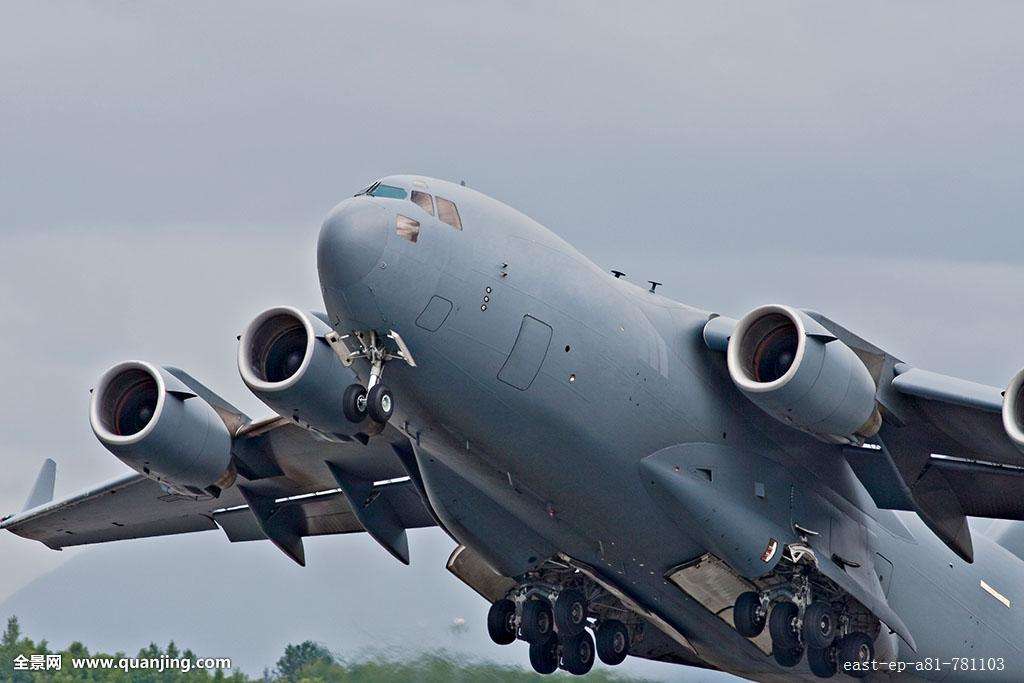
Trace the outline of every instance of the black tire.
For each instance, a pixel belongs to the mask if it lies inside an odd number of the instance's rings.
[[[798,647],[789,649],[784,648],[780,648],[773,646],[773,650],[772,655],[776,662],[781,666],[789,668],[794,667],[800,663],[803,655],[803,649]]]
[[[828,603],[821,601],[811,603],[805,610],[803,619],[802,630],[803,641],[808,648],[824,649],[832,645],[835,638],[835,632],[837,620],[834,612]]]
[[[560,637],[564,639],[567,637],[576,635],[584,631],[588,623],[587,619],[589,606],[585,597],[579,590],[572,588],[561,591],[553,605],[553,614],[556,628]]]
[[[854,632],[840,639],[836,644],[836,659],[838,668],[844,673],[854,678],[864,678],[871,672],[870,662],[874,660],[874,647],[871,638],[862,632]]]
[[[760,598],[756,592],[750,591],[739,594],[734,605],[733,620],[736,631],[741,635],[748,638],[754,638],[762,633],[767,621],[767,615],[761,608]]]
[[[513,601],[506,599],[502,599],[491,605],[487,615],[487,630],[492,641],[499,645],[506,645],[515,641],[517,633],[516,617],[516,608]]]
[[[574,675],[584,675],[590,671],[595,661],[595,648],[593,639],[589,632],[585,630],[575,635],[561,640],[562,648],[562,664],[564,669]]]
[[[809,668],[814,675],[820,678],[829,678],[835,675],[837,669],[837,665],[835,659],[835,652],[833,648],[820,649],[811,647],[807,651],[807,659]]]
[[[394,411],[394,401],[392,393],[388,388],[381,384],[376,384],[368,391],[366,402],[368,415],[374,421],[385,425],[391,417]]]
[[[798,615],[799,611],[797,605],[791,602],[785,601],[776,604],[771,611],[768,626],[774,650],[791,650],[800,649],[801,645],[796,631],[793,626],[794,621]]]
[[[545,675],[554,673],[557,670],[559,662],[558,649],[558,639],[552,634],[545,640],[538,643],[531,643],[529,647],[529,657],[531,665],[535,672]]]
[[[596,652],[599,659],[606,665],[613,666],[620,664],[624,661],[629,652],[629,633],[626,627],[620,620],[607,620],[601,622],[596,630]]]
[[[540,599],[532,599],[523,603],[521,617],[521,629],[524,639],[533,644],[546,643],[550,637],[554,636],[554,624],[551,609],[547,601]]]
[[[359,424],[365,420],[367,416],[366,404],[362,400],[366,395],[366,389],[361,385],[356,383],[348,386],[343,395],[343,413],[347,420],[355,424]]]

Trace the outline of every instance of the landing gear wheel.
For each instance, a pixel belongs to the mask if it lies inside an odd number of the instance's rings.
[[[822,678],[829,678],[835,675],[837,668],[834,648],[828,648],[822,649],[811,647],[807,651],[807,659],[810,670],[816,676]]]
[[[840,639],[836,645],[836,658],[838,666],[848,675],[855,678],[864,678],[871,672],[870,662],[874,660],[874,647],[871,638],[862,632],[854,632]]]
[[[547,601],[539,599],[533,599],[523,602],[521,627],[523,638],[532,644],[546,643],[549,637],[553,637],[553,619],[551,609]]]
[[[590,671],[594,663],[595,655],[595,648],[592,636],[585,630],[562,641],[562,663],[565,670],[574,675],[584,675]]]
[[[573,588],[561,591],[553,605],[553,613],[555,625],[560,637],[564,639],[567,637],[576,635],[584,631],[587,625],[588,603],[582,592]]]
[[[387,423],[394,411],[394,400],[391,392],[388,388],[381,384],[376,384],[368,391],[366,399],[366,408],[370,418],[376,422],[383,424]]]
[[[601,621],[596,631],[596,650],[598,658],[605,664],[611,666],[617,665],[624,661],[629,652],[629,634],[627,628],[621,621],[615,620]]]
[[[773,657],[779,665],[787,668],[797,666],[802,658],[803,654],[803,649],[798,647],[790,649],[779,648],[773,645]]]
[[[492,641],[499,645],[505,645],[514,642],[517,634],[516,615],[515,603],[507,599],[502,599],[491,605],[487,615],[487,630]]]
[[[798,635],[793,625],[799,611],[797,605],[791,602],[786,601],[777,603],[773,608],[770,614],[768,626],[774,650],[798,650],[801,646]]]
[[[733,620],[736,631],[741,635],[748,638],[754,638],[762,633],[767,621],[767,614],[762,608],[760,598],[756,592],[750,591],[739,594],[734,605]]]
[[[355,383],[347,387],[343,395],[342,407],[344,416],[351,422],[357,424],[365,420],[367,416],[366,391],[362,385]]]
[[[544,641],[537,643],[531,643],[529,647],[529,657],[533,670],[539,674],[552,674],[557,670],[559,661],[558,652],[558,638],[551,633]]]
[[[803,617],[802,634],[804,643],[810,648],[824,649],[831,645],[835,639],[836,617],[830,605],[822,601],[816,601],[807,606]]]

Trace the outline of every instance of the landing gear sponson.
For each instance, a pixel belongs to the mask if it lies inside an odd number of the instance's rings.
[[[572,568],[554,562],[544,568],[521,578],[520,583],[504,598],[494,603],[488,612],[487,625],[490,637],[496,644],[507,645],[520,638],[528,643],[531,665],[538,674],[552,674],[559,668],[575,675],[583,675],[589,672],[597,658],[607,665],[618,665],[629,655],[630,645],[643,630],[633,615],[605,590]]]

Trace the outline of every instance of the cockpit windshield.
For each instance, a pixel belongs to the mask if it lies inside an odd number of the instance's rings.
[[[457,230],[463,229],[460,215],[456,204],[450,200],[437,195],[433,196],[425,191],[417,190],[412,190],[410,200],[410,192],[404,188],[385,184],[381,181],[377,181],[364,190],[354,196],[369,196],[404,200],[408,199],[429,215],[435,215],[435,205],[437,218]],[[426,184],[418,181],[413,185],[426,189]]]
[[[407,191],[401,188],[377,182],[355,196],[365,195],[388,198],[401,199],[406,199],[408,195]]]

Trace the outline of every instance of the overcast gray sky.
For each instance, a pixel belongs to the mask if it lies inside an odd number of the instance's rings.
[[[0,346],[2,355],[0,511],[18,509],[42,458],[57,459],[59,495],[125,469],[92,438],[87,419],[88,390],[102,369],[123,358],[140,357],[181,365],[254,414],[265,413],[239,382],[234,364],[235,336],[253,315],[276,302],[318,307],[314,247],[319,221],[333,204],[385,173],[412,172],[465,181],[539,219],[605,267],[619,267],[637,280],[660,279],[668,296],[731,314],[772,301],[815,307],[912,363],[1000,385],[1024,363],[1024,184],[1020,155],[1024,145],[1024,6],[1019,3],[866,2],[847,6],[817,3],[335,3],[209,3],[11,2],[0,25]],[[0,598],[66,557],[5,534],[0,540]]]

